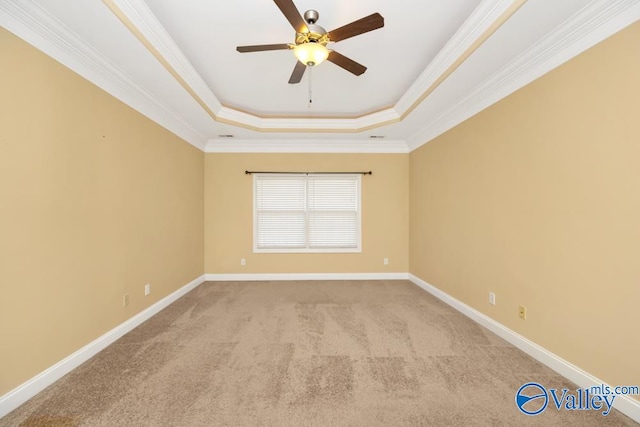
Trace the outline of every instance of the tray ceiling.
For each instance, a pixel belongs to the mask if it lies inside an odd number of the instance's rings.
[[[369,68],[358,77],[327,61],[306,72],[300,84],[287,84],[296,61],[291,50],[239,53],[234,49],[239,45],[294,43],[295,32],[272,0],[238,0],[231,2],[152,0],[111,0],[97,1],[21,0],[0,3],[0,24],[118,98],[196,146],[207,151],[406,152],[422,144],[640,18],[640,0],[452,0],[445,2],[439,0],[319,2],[315,0],[293,1],[300,13],[313,8],[321,14],[318,23],[329,31],[377,11],[384,17],[385,27],[333,44],[328,46]]]

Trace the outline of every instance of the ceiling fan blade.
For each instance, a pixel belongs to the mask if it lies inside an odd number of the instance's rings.
[[[285,43],[286,44],[277,44],[263,45],[243,46],[239,46],[236,48],[238,52],[246,53],[247,52],[268,51],[271,50],[279,50],[290,49],[291,47],[290,45]]]
[[[300,82],[305,72],[307,67],[302,63],[300,61],[296,61],[296,64],[290,78],[288,82],[290,84],[296,84]]]
[[[368,68],[339,53],[335,51],[330,51],[329,55],[327,59],[329,61],[354,74],[354,75],[358,76],[364,73]]]
[[[329,39],[334,42],[340,41],[352,37],[380,28],[384,27],[384,19],[378,12],[360,19],[337,29],[333,30],[328,33]]]
[[[309,32],[307,28],[306,23],[302,17],[294,4],[292,0],[274,0],[274,1],[283,14],[290,23],[296,32],[300,33],[305,32]]]

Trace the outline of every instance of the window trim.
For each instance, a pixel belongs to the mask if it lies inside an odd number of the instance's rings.
[[[253,210],[253,253],[362,253],[362,175],[349,173],[330,175],[308,173],[294,174],[262,173],[255,173],[253,176],[253,192],[252,196]],[[304,178],[307,184],[306,191],[305,222],[305,232],[306,248],[258,248],[258,232],[257,221],[258,217],[257,200],[257,183],[258,179],[263,177],[273,177]],[[309,198],[308,183],[309,178],[331,179],[330,178],[348,177],[351,179],[355,178],[357,185],[357,210],[356,214],[357,222],[357,243],[356,247],[348,248],[309,248],[309,217],[308,202]]]

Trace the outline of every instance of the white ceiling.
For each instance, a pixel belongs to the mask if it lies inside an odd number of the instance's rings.
[[[293,0],[300,13],[313,8],[321,14],[318,23],[328,31],[378,11],[385,19],[385,27],[330,45],[335,50],[368,67],[365,73],[357,77],[327,61],[316,67],[295,86],[287,83],[296,60],[289,50],[243,53],[236,52],[237,45],[293,43],[295,32],[272,0],[237,0],[226,2],[206,0],[67,0],[0,0],[0,24],[189,142],[207,151],[406,152],[419,146],[640,18],[640,0],[409,0],[401,1],[365,0],[337,1]],[[308,99],[310,74],[313,103],[309,106]]]
[[[479,0],[412,0],[403,2],[403,8],[393,6],[393,2],[378,0],[359,2],[300,0],[295,3],[301,13],[309,9],[318,8],[320,15],[319,23],[328,31],[378,11],[386,19],[384,28],[331,45],[331,48],[367,66],[368,70],[361,76],[357,77],[330,63],[314,68],[312,77],[313,107],[308,109],[308,71],[300,84],[290,86],[287,82],[296,61],[291,51],[284,50],[245,54],[236,53],[236,45],[249,45],[294,42],[295,32],[272,0],[235,0],[232,7],[214,7],[211,2],[195,2],[193,7],[184,7],[184,3],[170,0],[147,0],[148,6],[209,87],[224,105],[260,115],[293,115],[348,116],[357,115],[393,106],[481,1]]]

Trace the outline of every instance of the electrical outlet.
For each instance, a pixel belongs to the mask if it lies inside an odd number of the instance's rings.
[[[150,294],[151,292],[151,286],[150,284],[146,284],[144,288],[144,295],[146,296]]]
[[[389,259],[388,258],[384,258],[383,260],[383,264],[386,265],[390,264],[389,263]]]
[[[494,292],[489,292],[489,303],[492,305],[496,305],[496,297]]]
[[[130,301],[129,294],[124,294],[123,297],[123,307],[127,307],[128,306]]]
[[[240,265],[244,266],[246,265],[246,261],[245,258],[241,258],[240,263]]]
[[[527,315],[526,311],[526,307],[524,306],[519,306],[519,317],[524,320],[526,320],[526,315]]]

